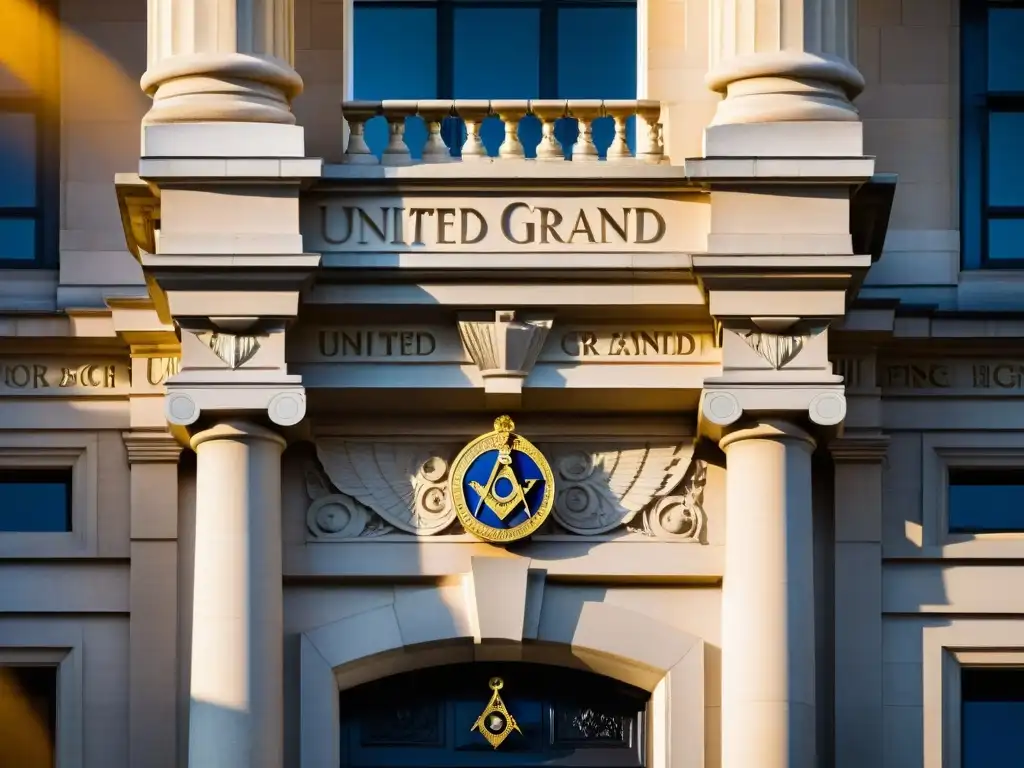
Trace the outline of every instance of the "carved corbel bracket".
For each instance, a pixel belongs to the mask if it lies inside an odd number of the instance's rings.
[[[512,310],[498,310],[491,315],[468,314],[461,315],[458,320],[459,333],[466,351],[479,368],[484,381],[484,393],[500,395],[521,395],[524,380],[529,376],[543,347],[553,323],[553,317],[523,316]]]

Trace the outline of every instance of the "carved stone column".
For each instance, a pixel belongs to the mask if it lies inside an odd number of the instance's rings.
[[[195,435],[190,442],[197,455],[194,587],[190,710],[189,765],[195,768],[280,768],[283,764],[283,640],[281,536],[281,454],[286,443],[280,436],[262,427],[242,421],[225,421]]]
[[[855,0],[713,0],[708,87],[724,96],[706,133],[706,155],[742,155],[745,144],[755,137],[773,144],[771,151],[748,151],[747,155],[770,154],[860,155],[860,126],[846,128],[808,127],[807,136],[816,135],[810,143],[793,141],[786,152],[776,133],[774,142],[763,131],[719,130],[723,127],[767,123],[859,123],[859,116],[851,101],[864,89],[864,79],[853,64],[856,41]],[[829,150],[815,151],[813,146],[828,146]]]
[[[719,442],[727,458],[725,571],[722,596],[722,768],[812,768],[816,765],[815,676],[812,499],[811,457],[815,443],[807,433],[789,422],[762,419],[728,431]]]
[[[153,98],[153,105],[144,119],[144,155],[171,156],[188,153],[194,156],[237,155],[260,156],[260,152],[231,147],[232,135],[235,144],[250,144],[261,136],[278,148],[262,156],[302,156],[302,129],[254,132],[239,128],[237,124],[295,126],[290,102],[302,91],[302,80],[293,68],[293,0],[148,0],[148,68],[141,81],[142,89]],[[190,140],[219,143],[225,151],[219,153],[185,146],[174,152],[172,138],[182,135],[176,132],[161,139],[147,130],[150,126],[183,123],[210,123],[189,134]]]

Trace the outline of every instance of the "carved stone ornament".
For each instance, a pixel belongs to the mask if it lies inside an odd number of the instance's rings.
[[[471,316],[460,317],[458,325],[460,336],[467,352],[479,368],[484,377],[504,376],[525,378],[533,368],[552,326],[552,318],[521,318],[513,311],[497,311],[492,318],[475,318]]]
[[[260,348],[260,343],[257,337],[248,335],[238,335],[214,331],[196,333],[196,337],[212,350],[214,354],[232,369],[237,369],[253,358]]]
[[[318,458],[329,480],[340,492],[374,513],[395,529],[422,536],[438,533],[451,525],[456,516],[448,486],[448,475],[451,460],[458,450],[458,446],[439,447],[420,444],[325,439],[317,442]]]
[[[310,465],[306,470],[306,487],[312,502],[307,511],[307,528],[315,537],[323,539],[348,539],[379,536],[395,530],[379,517],[351,497],[333,492],[328,481],[323,476],[317,467]]]
[[[738,333],[750,347],[776,370],[783,368],[797,357],[806,343],[824,330],[824,326],[808,328],[806,332],[786,334],[757,331],[742,331]]]
[[[648,444],[620,447],[609,446],[595,452],[585,446],[554,445],[539,446],[550,459],[554,471],[557,492],[552,516],[557,523],[568,531],[582,535],[599,535],[631,522],[638,514],[661,508],[661,513],[668,512],[666,497],[677,498],[674,494],[688,476],[693,477],[697,473],[689,471],[693,447],[686,445],[654,445]],[[661,518],[656,515],[647,534],[661,538],[698,538],[703,522],[696,527],[658,522]],[[704,519],[698,501],[691,514]],[[703,488],[704,471],[699,474],[700,495]],[[684,511],[678,508],[671,516],[673,520]]]
[[[559,535],[559,531],[582,536],[597,536],[618,530],[666,541],[703,542],[706,524],[702,501],[707,474],[707,463],[692,459],[692,445],[632,443],[603,445],[596,452],[593,445],[558,443],[537,446],[548,459],[555,477],[556,496],[550,518],[537,535]],[[322,470],[311,464],[306,471],[306,487],[312,503],[307,511],[307,526],[312,536],[325,540],[368,538],[393,533],[409,533],[419,536],[461,533],[449,486],[451,464],[460,446],[378,442],[328,438],[317,441],[317,453]]]

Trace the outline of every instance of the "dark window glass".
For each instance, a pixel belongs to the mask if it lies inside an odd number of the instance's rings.
[[[1024,112],[992,112],[989,117],[989,137],[988,188],[989,202],[990,206],[1024,206],[1024,143],[1021,139],[1024,135]]]
[[[575,7],[567,5],[558,9],[558,92],[569,98],[592,99],[631,99],[636,97],[637,74],[636,59],[637,15],[635,7]]]
[[[454,11],[454,46],[453,59],[454,81],[454,97],[458,99],[521,99],[538,98],[540,82],[540,10],[536,7],[456,7]]]
[[[1002,0],[963,0],[961,32],[961,94],[962,98],[961,143],[961,229],[963,266],[967,268],[1024,266],[1024,249],[1019,245],[1024,232],[1024,184],[1020,180],[1024,157],[1020,136],[1024,130],[1024,18],[1024,4]]]
[[[24,768],[52,768],[55,764],[57,708],[57,667],[9,666],[0,668],[0,735],[0,765]]]
[[[0,472],[0,532],[71,532],[71,471],[56,471],[21,470]]]
[[[0,260],[31,261],[37,257],[36,242],[37,222],[34,217],[22,217],[18,218],[4,217],[2,209],[0,209]]]
[[[984,667],[980,668],[964,668],[961,675],[961,733],[962,768],[1019,768],[1024,750],[1024,669],[1003,667]]]
[[[644,765],[644,717],[649,693],[598,675],[570,669],[522,663],[458,664],[401,674],[343,692],[340,697],[342,725],[342,767],[360,768],[405,766],[467,768],[520,768],[543,765],[552,766],[640,768]],[[519,727],[495,750],[474,727],[490,700],[489,680],[497,675],[505,680],[500,697]]]
[[[989,10],[988,29],[988,87],[990,91],[1024,91],[1024,12],[1024,7],[1000,7],[994,2]]]
[[[0,113],[0,208],[23,207],[34,207],[36,200],[36,119],[33,113]]]
[[[1024,531],[1024,470],[951,469],[949,473],[948,520],[950,532],[958,533],[1009,532]]]
[[[1024,217],[1020,218],[993,218],[988,221],[989,244],[989,259],[993,261],[1004,260],[1024,260]]]
[[[437,85],[435,62],[437,58],[437,13],[434,7],[391,7],[385,4],[369,3],[356,5],[354,10],[355,36],[353,53],[355,76],[354,80],[355,98],[371,100],[394,99],[428,99],[436,97]]]

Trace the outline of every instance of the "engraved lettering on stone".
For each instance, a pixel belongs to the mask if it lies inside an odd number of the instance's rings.
[[[217,332],[203,332],[196,334],[197,338],[209,347],[215,355],[232,369],[237,369],[253,358],[260,347],[259,340],[253,336],[232,334]]]
[[[448,487],[449,464],[458,451],[458,446],[433,446],[422,444],[362,441],[328,438],[317,442],[317,454],[326,475],[341,494],[351,497],[398,530],[422,536],[436,534],[448,528],[456,517]]]
[[[170,377],[176,374],[180,371],[180,358],[174,357],[147,358],[147,380],[150,385],[155,386],[165,383]]]
[[[674,490],[683,480],[690,462],[692,447],[675,444],[642,444],[636,445],[607,445],[596,451],[585,445],[550,444],[538,447],[548,456],[556,475],[556,497],[552,516],[560,526],[573,533],[592,536],[607,533],[631,521],[657,499]]]
[[[652,245],[664,240],[668,224],[661,213],[649,207],[571,207],[561,210],[548,206],[533,206],[521,200],[505,205],[496,221],[489,222],[483,212],[471,207],[420,207],[384,206],[368,207],[345,205],[338,207],[322,205],[320,209],[320,237],[331,246],[393,246],[422,247],[432,245],[451,245],[470,246],[480,244],[492,230],[498,232],[506,243],[514,245],[580,245],[595,244]]]
[[[918,389],[930,389],[934,388],[945,389],[952,387],[950,366],[943,364],[917,363],[906,363],[897,365],[890,365],[886,367],[882,383],[883,387]]]
[[[400,357],[422,358],[431,356],[437,349],[437,341],[432,332],[396,329],[390,330],[353,329],[326,329],[318,332],[318,349],[321,356],[347,358]]]
[[[562,353],[572,357],[675,356],[685,357],[695,354],[698,350],[698,342],[692,333],[668,330],[638,329],[629,329],[602,333],[590,330],[573,330],[564,334],[560,342]]]

